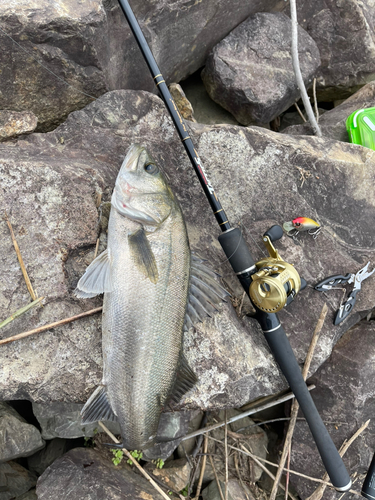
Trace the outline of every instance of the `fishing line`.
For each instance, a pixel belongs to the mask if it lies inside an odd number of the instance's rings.
[[[266,253],[264,251],[259,245],[255,239],[253,237],[251,233],[252,232],[247,232],[248,235],[253,241],[257,247],[265,257],[267,257]],[[243,227],[240,223],[239,225],[241,229],[241,232],[243,232]]]
[[[242,224],[240,223],[239,222],[238,226],[241,232],[240,237],[239,239],[238,237],[238,242],[236,247],[231,255],[227,258],[221,262],[220,261],[219,267],[221,267],[233,257],[237,251],[241,243],[241,239],[243,238]],[[255,239],[251,236],[251,232],[249,235],[255,244],[265,257],[267,257],[267,256],[264,251],[258,244]]]
[[[241,231],[240,236],[238,240],[238,243],[232,254],[226,259],[224,261],[220,262],[219,267],[221,267],[233,257],[236,253],[240,245],[242,237],[242,233]]]
[[[97,98],[85,92],[78,89],[72,85],[67,82],[62,78],[56,74],[51,70],[38,61],[33,55],[33,54],[28,51],[23,47],[15,40],[0,27],[0,31],[6,36],[24,52],[29,56],[39,65],[63,83],[69,87],[70,87],[80,93],[95,100],[97,100]]]

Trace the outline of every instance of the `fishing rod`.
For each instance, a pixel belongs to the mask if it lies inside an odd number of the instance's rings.
[[[348,491],[351,486],[351,480],[342,460],[318,412],[309,392],[285,332],[276,313],[293,301],[298,292],[306,286],[306,282],[300,277],[292,265],[283,260],[272,244],[283,236],[283,230],[279,225],[272,226],[263,236],[263,241],[270,256],[255,263],[239,228],[232,228],[221,204],[207,175],[189,134],[187,126],[177,108],[134,14],[127,0],[118,0],[121,8],[131,29],[174,124],[222,232],[218,239],[232,267],[254,307],[256,312],[255,317],[259,323],[275,359],[294,393],[308,424],[327,472],[335,489],[339,491]]]

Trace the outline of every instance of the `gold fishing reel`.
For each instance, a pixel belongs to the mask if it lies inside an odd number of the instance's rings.
[[[294,266],[282,260],[278,252],[274,247],[272,242],[280,238],[283,234],[281,226],[273,226],[263,235],[263,241],[270,256],[259,261],[255,264],[258,271],[252,275],[252,281],[249,291],[251,299],[256,307],[265,312],[271,313],[275,313],[279,311],[286,305],[290,303],[301,289],[301,279]]]

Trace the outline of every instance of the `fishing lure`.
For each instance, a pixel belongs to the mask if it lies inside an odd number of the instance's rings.
[[[314,237],[312,239],[316,239],[322,228],[317,222],[312,219],[304,217],[298,217],[291,221],[283,223],[283,228],[286,232],[287,236],[292,237],[294,241],[298,241],[298,236],[300,232],[306,232]]]

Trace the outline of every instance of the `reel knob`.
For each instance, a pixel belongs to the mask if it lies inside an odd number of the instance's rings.
[[[268,236],[271,242],[276,241],[282,238],[283,234],[283,230],[281,226],[277,225],[274,225],[265,232],[263,236],[264,237]]]

